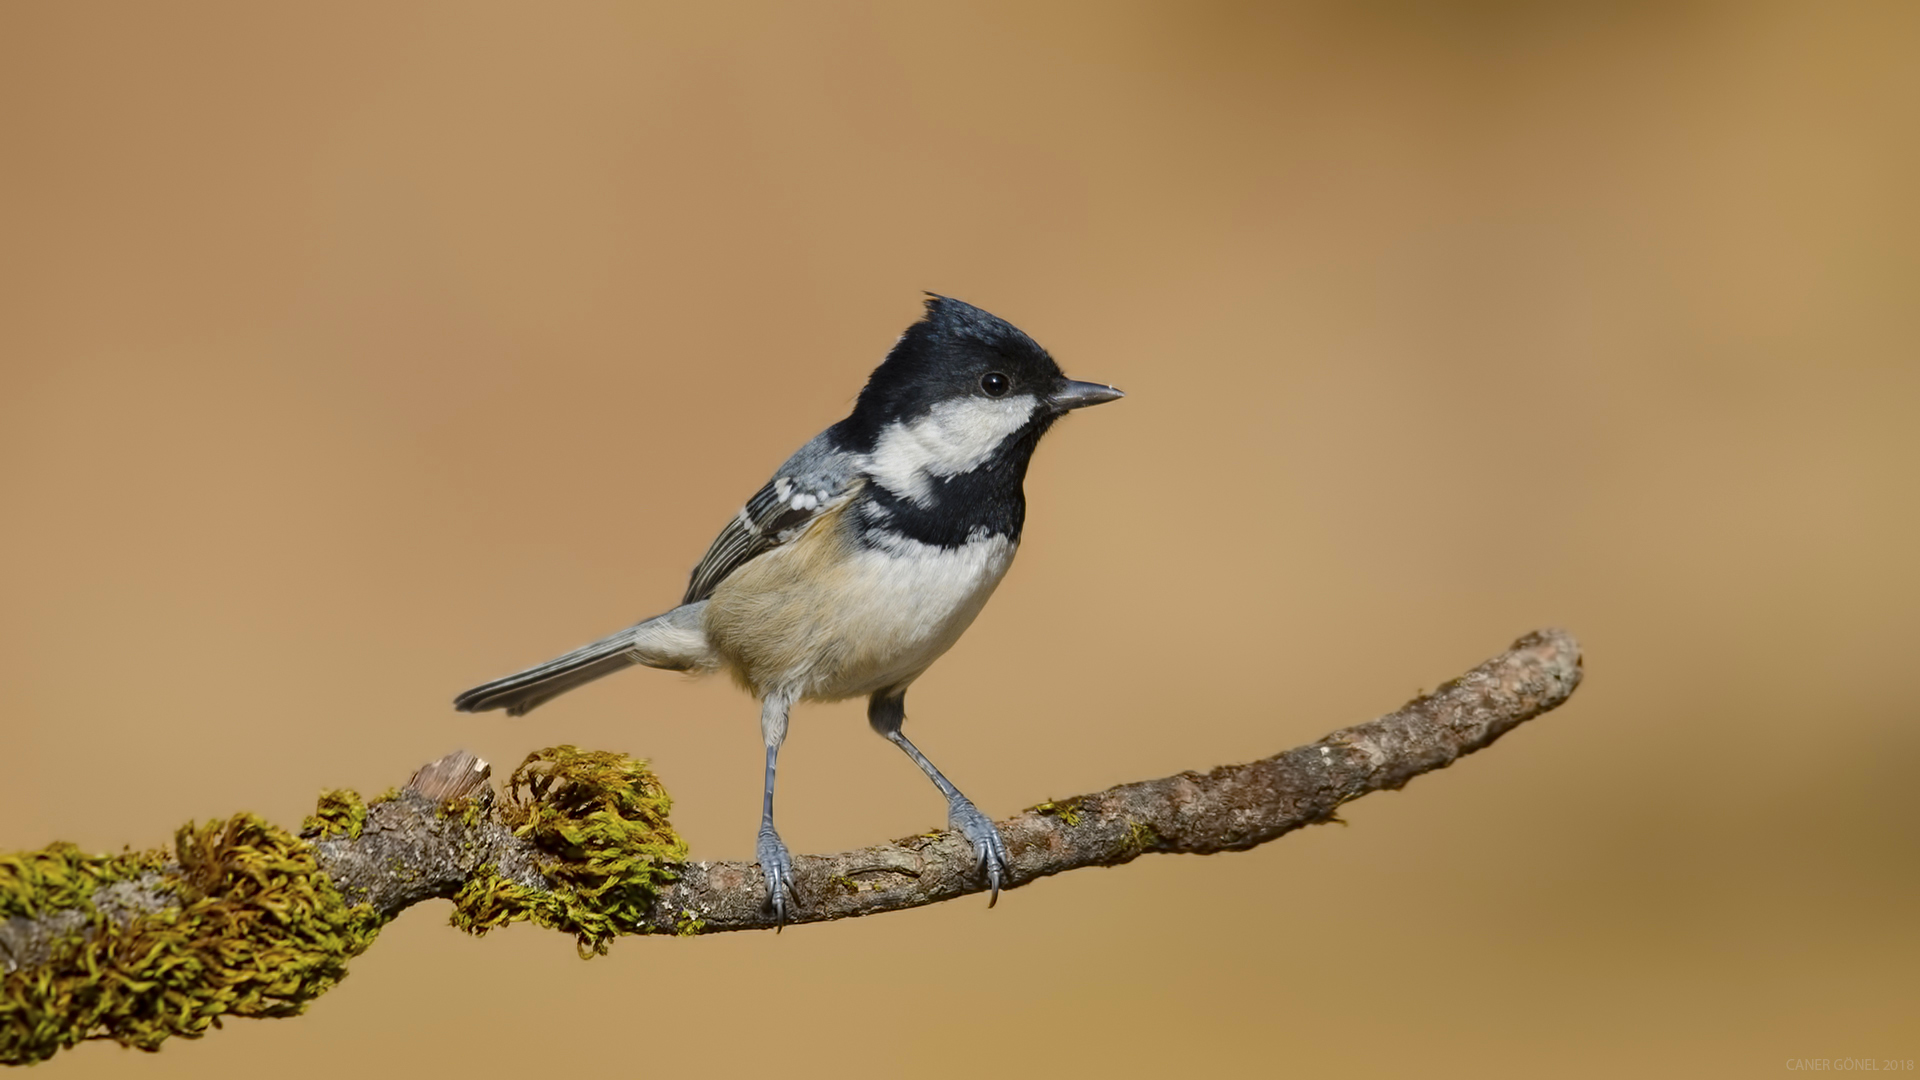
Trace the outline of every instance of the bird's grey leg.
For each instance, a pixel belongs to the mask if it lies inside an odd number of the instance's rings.
[[[795,695],[786,691],[773,691],[764,697],[761,724],[766,749],[763,812],[756,848],[757,857],[765,878],[769,903],[775,915],[777,934],[785,922],[789,900],[798,907],[799,897],[794,885],[792,860],[787,848],[778,835],[773,824],[773,810],[777,755],[786,733],[787,717]]]
[[[1005,842],[992,822],[937,769],[904,735],[904,689],[896,692],[881,691],[871,696],[869,704],[869,721],[874,730],[896,745],[914,761],[948,800],[950,827],[963,834],[972,844],[991,891],[989,906],[995,905],[1002,884],[1011,884],[1011,861]]]

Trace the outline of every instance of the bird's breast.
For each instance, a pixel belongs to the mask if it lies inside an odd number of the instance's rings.
[[[830,700],[864,695],[910,682],[953,645],[978,614],[1009,568],[1018,545],[1005,535],[980,535],[954,547],[931,545],[894,534],[857,539],[836,521],[822,521],[800,538],[739,568],[716,588],[706,614],[707,635],[739,680],[758,694],[783,686],[809,698]]]

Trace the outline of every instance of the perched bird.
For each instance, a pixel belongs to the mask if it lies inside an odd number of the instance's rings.
[[[851,413],[803,445],[727,524],[693,572],[680,606],[543,664],[468,690],[454,701],[459,711],[505,710],[518,716],[566,691],[632,665],[695,672],[724,670],[760,700],[766,782],[757,852],[777,926],[795,895],[791,857],[772,824],[776,761],[794,702],[867,696],[869,724],[912,758],[948,800],[949,823],[972,843],[994,900],[1010,874],[1007,849],[995,826],[903,734],[905,691],[967,630],[1007,571],[1020,539],[1025,513],[1023,482],[1038,440],[1064,412],[1123,397],[1113,386],[1068,380],[1045,350],[1009,323],[958,300],[929,294],[925,315],[902,335],[862,389]]]

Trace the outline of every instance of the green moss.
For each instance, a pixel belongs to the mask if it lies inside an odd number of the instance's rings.
[[[844,875],[834,875],[829,880],[830,884],[842,889],[849,895],[857,894],[860,890],[859,884],[849,877]]]
[[[614,936],[644,931],[644,920],[661,886],[677,878],[673,867],[685,860],[687,849],[669,823],[670,797],[644,762],[624,755],[559,746],[535,752],[510,777],[502,819],[516,834],[527,839],[543,854],[538,867],[553,888],[541,889],[518,884],[489,867],[469,881],[454,898],[453,925],[477,935],[522,919],[575,935],[581,956],[605,955]]]
[[[1157,832],[1150,824],[1135,821],[1129,824],[1129,845],[1136,849],[1144,851],[1156,845],[1159,840]]]
[[[48,962],[0,978],[0,1064],[37,1062],[86,1039],[107,1038],[152,1051],[170,1036],[199,1037],[227,1016],[270,1017],[294,1015],[346,975],[346,963],[373,942],[382,922],[369,908],[349,906],[320,870],[310,845],[251,815],[179,829],[173,850],[91,857],[64,843],[39,852],[0,858],[0,916],[42,917],[64,909],[84,918],[66,938],[55,943]],[[120,920],[97,906],[104,887],[133,880],[173,901],[166,908]]]
[[[356,838],[362,834],[367,816],[367,805],[356,792],[348,789],[329,789],[321,792],[315,813],[305,818],[300,831],[303,837],[329,839],[337,837]]]
[[[439,805],[436,809],[436,814],[441,818],[455,820],[468,827],[478,826],[485,817],[486,803],[480,798],[469,796],[450,800]]]
[[[165,852],[127,852],[120,855],[88,855],[71,843],[59,842],[42,851],[0,856],[0,919],[15,917],[33,918],[55,911],[70,909],[90,910],[95,891],[114,882],[133,880],[163,870],[168,862]]]
[[[1049,800],[1028,809],[1043,815],[1056,817],[1069,827],[1078,825],[1081,817],[1080,809],[1083,801],[1079,796],[1060,802]]]
[[[471,876],[453,898],[454,910],[450,920],[452,925],[477,936],[511,923],[535,918],[534,909],[547,902],[559,907],[559,901],[546,891],[524,887],[500,875],[496,867],[487,864]],[[535,919],[545,925],[548,919]]]
[[[706,924],[705,920],[701,919],[689,909],[683,909],[677,917],[675,931],[676,936],[688,937],[696,936],[702,932]]]
[[[0,859],[0,919],[73,913],[46,961],[0,977],[0,1064],[37,1062],[87,1039],[112,1039],[152,1051],[170,1036],[198,1037],[228,1016],[291,1016],[346,975],[346,963],[369,946],[384,922],[365,905],[351,907],[323,873],[310,844],[250,814],[179,830],[172,850],[89,856],[68,843]],[[640,931],[660,886],[672,880],[687,851],[668,821],[669,797],[645,764],[625,756],[559,747],[534,753],[512,776],[501,820],[540,851],[539,869],[553,888],[523,887],[488,867],[455,897],[455,924],[476,933],[522,919],[574,934],[583,956],[604,953],[614,935]],[[303,827],[314,837],[357,836],[365,826],[368,805],[351,791],[328,791]],[[127,881],[167,902],[158,912],[129,911],[113,887]],[[442,809],[446,816],[476,825],[486,814],[482,800],[460,800]],[[697,935],[706,922],[683,910],[674,932]]]

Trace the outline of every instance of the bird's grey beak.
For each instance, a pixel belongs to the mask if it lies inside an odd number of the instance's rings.
[[[1121,391],[1109,385],[1064,379],[1048,397],[1048,403],[1055,412],[1062,412],[1115,400],[1125,396]]]

